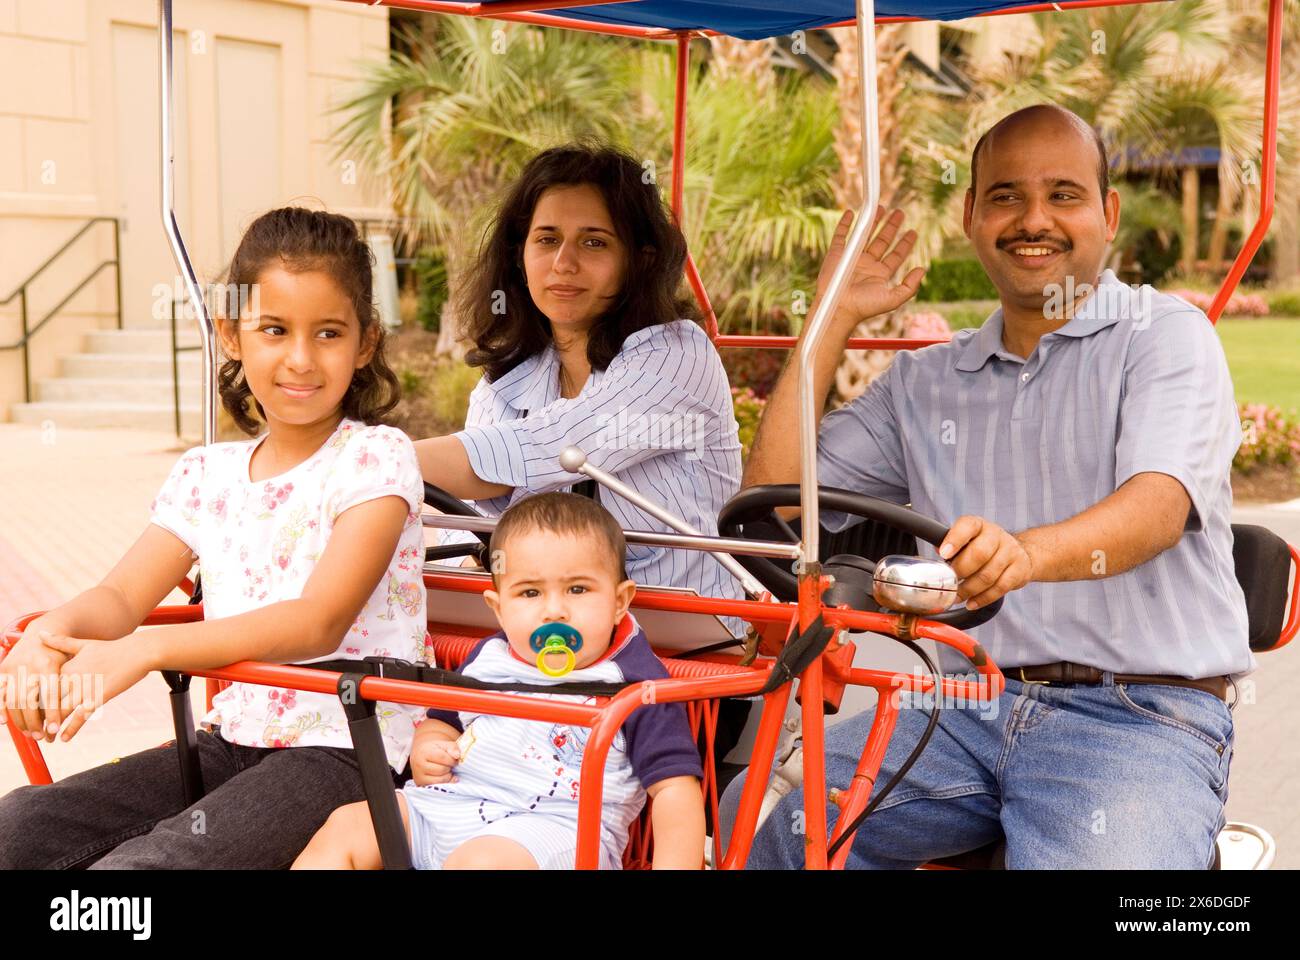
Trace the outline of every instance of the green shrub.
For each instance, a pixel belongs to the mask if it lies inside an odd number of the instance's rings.
[[[417,289],[417,321],[424,330],[437,333],[439,329],[441,312],[448,295],[448,280],[445,262],[440,255],[426,253],[418,257],[411,266]]]
[[[981,264],[974,259],[939,259],[931,263],[917,295],[918,302],[948,302],[966,300],[997,299],[998,295],[996,289],[986,275]]]
[[[733,388],[732,389],[734,411],[739,430],[739,437],[742,447],[742,458],[747,458],[767,401],[757,396],[753,390],[746,388]]]
[[[461,361],[447,359],[440,362],[431,379],[430,402],[433,415],[445,422],[463,426],[468,411],[470,395],[481,377],[481,369],[470,367]]]
[[[1269,308],[1269,314],[1275,316],[1300,316],[1300,291],[1281,291],[1268,295],[1267,299]]]
[[[951,330],[955,331],[961,329],[981,326],[991,311],[986,311],[962,307],[948,310],[944,314]]]

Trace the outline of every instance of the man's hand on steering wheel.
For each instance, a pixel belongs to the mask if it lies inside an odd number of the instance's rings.
[[[966,608],[973,611],[987,605],[1008,593],[1024,586],[1033,580],[1034,564],[1026,545],[1010,533],[991,521],[975,515],[963,515],[952,524],[939,550],[940,557],[948,561],[960,579],[958,598],[967,601]]]

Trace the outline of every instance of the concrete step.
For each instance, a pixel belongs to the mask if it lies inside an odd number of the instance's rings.
[[[97,428],[123,428],[171,432],[175,430],[174,410],[170,404],[158,404],[46,402],[14,404],[11,409],[13,422],[39,425],[50,421],[55,427],[90,429]],[[189,437],[202,432],[200,407],[183,407],[182,412],[182,431]]]
[[[34,396],[38,402],[68,402],[105,404],[171,404],[174,400],[172,379],[99,379],[78,377],[37,380]],[[187,377],[183,375],[180,386],[180,399],[183,406],[199,402],[203,384],[197,376]]]
[[[83,349],[87,354],[165,354],[169,356],[172,348],[170,330],[152,330],[130,329],[97,331],[86,334]],[[195,329],[181,329],[176,336],[179,347],[200,346],[200,337]]]
[[[170,354],[84,353],[65,356],[62,361],[63,376],[104,380],[149,379],[170,381],[172,377],[172,358]],[[199,352],[178,355],[178,362],[182,381],[201,377],[202,358]]]

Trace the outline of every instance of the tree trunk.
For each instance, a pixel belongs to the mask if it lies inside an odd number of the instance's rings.
[[[445,249],[448,295],[442,306],[440,314],[438,338],[435,347],[435,356],[463,359],[470,345],[462,339],[462,329],[456,307],[457,299],[457,283],[465,265],[463,256],[455,250],[454,244],[448,244]]]
[[[1217,273],[1221,271],[1224,265],[1228,232],[1235,202],[1235,197],[1221,170],[1218,179],[1218,196],[1215,220],[1210,237],[1207,258],[1210,271]]]
[[[1193,166],[1183,168],[1181,179],[1182,185],[1182,248],[1180,262],[1180,269],[1185,276],[1195,272],[1199,243],[1199,170]]]
[[[709,40],[711,49],[711,68],[719,78],[738,77],[752,86],[756,93],[766,92],[773,84],[775,77],[772,61],[774,43],[773,39],[753,40],[743,40],[727,36],[711,36]]]

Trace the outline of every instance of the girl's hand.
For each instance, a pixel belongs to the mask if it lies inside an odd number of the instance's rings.
[[[441,733],[431,736],[420,737],[418,727],[412,750],[411,763],[413,778],[416,784],[421,786],[456,781],[452,769],[461,758],[459,749],[455,740],[441,738]],[[420,727],[429,726],[427,722]]]
[[[59,702],[59,674],[68,656],[62,652],[44,645],[42,641],[45,636],[61,636],[62,628],[54,621],[42,616],[31,622],[18,642],[0,661],[0,723],[5,722],[6,710],[12,711],[13,720],[18,729],[34,739],[53,741],[63,717]]]
[[[60,636],[49,636],[44,639],[44,646],[72,657],[63,666],[61,673],[61,710],[67,721],[59,738],[66,742],[78,732],[88,717],[102,705],[133,686],[147,675],[153,667],[147,655],[148,648],[137,634],[114,641],[89,640]]]

